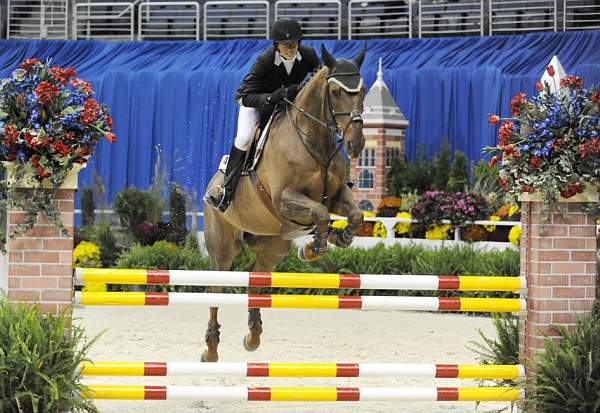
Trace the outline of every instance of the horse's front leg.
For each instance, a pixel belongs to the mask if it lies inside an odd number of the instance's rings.
[[[217,319],[218,311],[218,307],[210,307],[210,318],[207,329],[205,339],[207,349],[202,353],[201,361],[206,362],[214,362],[218,361],[218,346],[220,342],[220,326]],[[211,287],[210,291],[220,293],[224,291],[224,287]]]
[[[287,188],[282,192],[280,204],[280,213],[283,218],[293,221],[307,224],[311,223],[315,225],[314,235],[313,240],[300,249],[297,256],[303,261],[313,261],[324,255],[327,250],[327,241],[329,222],[329,217],[327,208],[322,204],[311,199],[302,193],[292,189]]]
[[[340,247],[348,247],[351,243],[353,239],[353,234],[358,231],[363,222],[363,214],[355,202],[353,194],[349,187],[344,186],[338,198],[338,202],[333,207],[333,213],[347,217],[348,223],[347,227],[343,229],[334,229],[329,233],[328,241],[333,244]]]

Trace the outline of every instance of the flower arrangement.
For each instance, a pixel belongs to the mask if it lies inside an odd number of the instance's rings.
[[[583,88],[583,79],[577,76],[565,76],[560,81],[560,85],[537,82],[538,96],[529,98],[522,92],[513,97],[510,104],[512,117],[502,119],[497,115],[489,115],[489,122],[493,124],[500,123],[498,134],[498,144],[493,147],[487,147],[484,151],[493,155],[489,165],[499,165],[499,182],[510,200],[514,202],[520,194],[536,192],[541,194],[545,202],[556,202],[559,194],[564,198],[569,198],[583,191],[586,184],[597,185],[600,179],[600,90],[588,89]],[[548,65],[547,71],[552,77],[555,69]]]
[[[460,192],[454,194],[438,191],[430,191],[423,194],[420,201],[411,208],[410,213],[413,218],[426,225],[441,224],[443,220],[449,220],[452,225],[461,227],[466,225],[467,222],[482,219],[488,216],[490,212],[487,203],[484,198],[476,194],[467,194]]]
[[[401,235],[407,234],[410,232],[411,228],[411,223],[409,222],[398,222],[395,226],[395,228],[396,234]],[[412,217],[410,213],[405,211],[401,212],[400,212],[395,216],[398,218],[404,218],[411,219]]]
[[[13,167],[8,180],[15,183],[7,186],[10,209],[19,209],[27,212],[27,218],[9,236],[13,239],[31,228],[40,214],[56,225],[66,234],[66,230],[60,218],[60,213],[52,200],[52,192],[61,186],[75,164],[85,164],[93,153],[95,146],[100,139],[105,138],[112,143],[117,139],[112,132],[112,119],[106,105],[100,104],[93,97],[94,93],[89,82],[78,78],[74,69],[51,65],[50,59],[44,62],[34,58],[25,60],[12,74],[11,78],[3,79],[0,84],[0,161],[12,161]],[[19,184],[25,182],[32,185],[32,192],[17,191]],[[50,190],[43,189],[44,183]]]

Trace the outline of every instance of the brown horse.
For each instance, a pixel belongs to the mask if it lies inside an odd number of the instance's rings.
[[[298,252],[302,260],[314,260],[326,252],[328,241],[337,246],[346,247],[350,245],[353,233],[360,227],[363,217],[345,180],[345,160],[340,151],[342,145],[351,158],[358,158],[364,146],[361,116],[365,91],[359,71],[366,51],[365,46],[353,60],[334,59],[322,45],[324,66],[315,72],[293,102],[287,105],[272,121],[268,139],[254,177],[244,176],[240,179],[232,202],[224,214],[204,203],[205,239],[213,270],[230,270],[243,239],[257,255],[253,271],[271,272],[290,249],[292,240],[298,236],[314,232],[313,240]],[[217,316],[218,308],[212,306],[206,337],[207,350],[202,355],[202,361],[218,361],[219,327]],[[244,339],[244,346],[249,351],[255,351],[260,344],[262,325],[259,309],[249,309],[249,333]],[[348,217],[348,226],[343,230],[329,230],[329,212]],[[210,181],[207,191],[223,181],[223,173],[217,172]],[[223,287],[212,287],[213,292],[223,292]]]

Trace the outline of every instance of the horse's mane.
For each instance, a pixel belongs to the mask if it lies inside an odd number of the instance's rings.
[[[325,65],[319,65],[300,85],[300,91],[297,97],[299,97],[302,92],[306,90],[314,84],[312,83],[318,83],[325,76],[326,76],[329,70]]]

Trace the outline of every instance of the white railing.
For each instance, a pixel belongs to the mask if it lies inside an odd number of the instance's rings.
[[[489,0],[489,35],[496,34],[520,32],[543,31],[557,31],[557,4],[556,0],[529,0],[525,1],[517,0]]]
[[[265,0],[251,0],[249,1],[207,1],[204,5],[204,31],[203,36],[204,40],[214,39],[253,38],[260,38],[264,39],[269,37],[269,2]]]
[[[333,38],[341,40],[342,36],[342,3],[338,0],[325,0],[321,1],[305,0],[278,0],[275,4],[275,19],[284,18],[291,18],[297,20],[302,26],[304,37]]]
[[[134,40],[134,7],[132,3],[120,2],[103,2],[101,3],[81,3],[75,5],[73,36],[76,40],[83,39],[87,40],[94,39],[117,40]]]
[[[163,39],[175,39],[180,40],[185,39],[200,40],[201,11],[198,2],[154,2],[148,2],[140,3],[138,7],[138,40]]]
[[[423,1],[418,2],[418,10],[419,22],[418,27],[419,37],[441,35],[465,35],[469,34],[484,35],[484,10],[483,1],[463,1],[451,3],[440,3],[433,0]]]
[[[24,39],[36,38],[47,39],[66,39],[68,34],[68,14],[69,0],[8,0],[7,9],[7,38]]]
[[[564,0],[563,7],[563,31],[574,30],[596,30],[600,29],[600,3],[596,0]]]
[[[348,39],[379,37],[412,37],[412,14],[413,2],[409,0],[408,4],[394,0],[350,0],[348,7]]]

